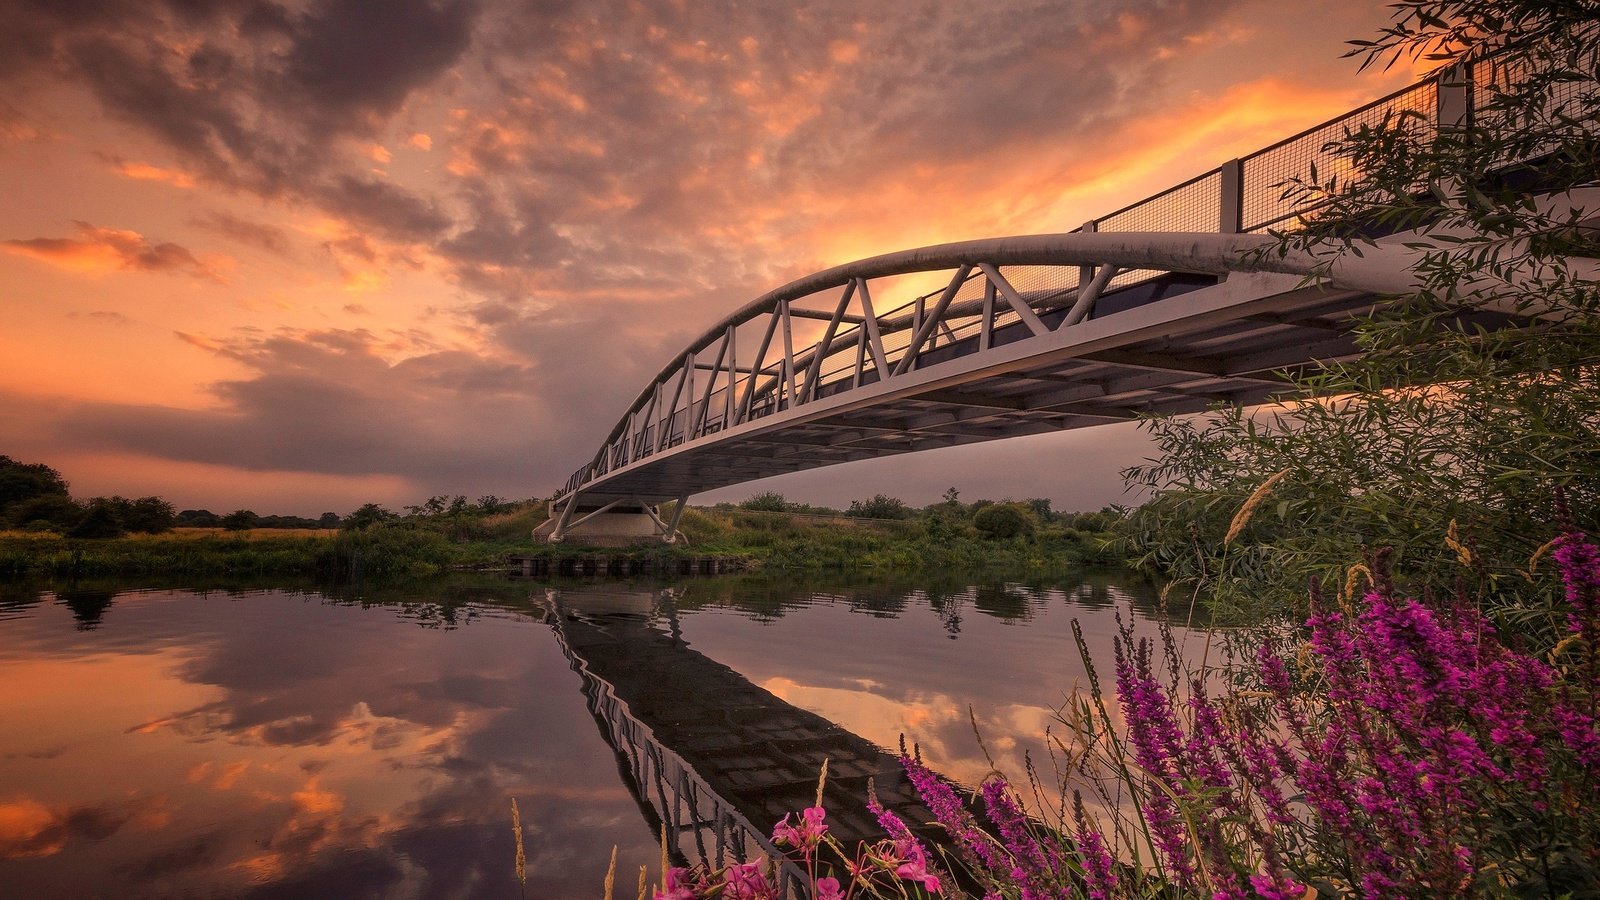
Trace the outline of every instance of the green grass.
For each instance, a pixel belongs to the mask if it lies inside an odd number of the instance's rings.
[[[1049,525],[1030,535],[1006,539],[987,539],[966,522],[928,517],[904,520],[857,519],[840,516],[816,516],[737,509],[690,510],[686,510],[679,526],[697,552],[747,556],[764,568],[805,569],[871,568],[883,570],[1017,568],[1062,568],[1119,563],[1102,548],[1100,536]]]
[[[545,518],[544,504],[535,502],[495,516],[406,518],[355,531],[258,529],[234,533],[215,529],[184,529],[162,535],[135,535],[106,539],[72,539],[49,533],[0,532],[0,578],[182,575],[200,577],[274,576],[311,578],[327,581],[425,577],[455,570],[497,568],[512,554],[560,556],[588,549],[573,543],[552,546],[533,543],[530,532]],[[1098,535],[1047,525],[1026,536],[998,540],[984,537],[967,523],[931,517],[907,520],[878,520],[733,509],[690,509],[682,516],[681,529],[689,540],[687,545],[604,549],[605,554],[632,556],[720,555],[744,559],[748,568],[906,571],[922,569],[1056,569],[1118,562],[1103,551]]]

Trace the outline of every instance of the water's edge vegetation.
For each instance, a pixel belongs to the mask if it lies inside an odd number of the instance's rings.
[[[584,552],[582,544],[542,545],[533,542],[530,531],[547,517],[544,502],[532,501],[487,511],[477,506],[347,518],[339,529],[177,528],[154,533],[126,533],[111,537],[76,537],[45,529],[0,531],[0,577],[84,577],[117,575],[290,576],[337,582],[366,579],[425,577],[451,571],[503,569],[511,555],[554,556]],[[605,549],[608,556],[659,557],[714,554],[735,558],[747,569],[853,569],[896,570],[933,568],[1033,570],[1116,564],[1117,559],[1108,548],[1108,531],[1121,516],[1114,510],[1068,515],[1051,511],[1048,502],[963,504],[954,499],[917,511],[879,497],[895,517],[848,516],[831,511],[792,511],[773,495],[760,495],[742,505],[686,509],[681,525],[687,544]]]

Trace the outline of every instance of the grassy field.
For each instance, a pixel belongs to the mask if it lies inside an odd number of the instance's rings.
[[[79,577],[174,574],[197,576],[296,576],[336,581],[432,575],[454,570],[499,568],[511,554],[560,555],[583,551],[581,544],[541,545],[532,542],[531,530],[546,518],[544,503],[532,503],[492,516],[412,516],[358,530],[308,529],[254,529],[236,532],[212,528],[183,528],[159,535],[133,535],[104,539],[74,539],[51,533],[0,531],[0,577]],[[618,551],[637,555],[716,554],[744,558],[749,568],[910,570],[914,569],[1053,568],[1108,563],[1098,534],[1046,526],[1027,536],[1001,540],[983,537],[966,524],[932,518],[881,520],[735,509],[688,509],[680,524],[689,544],[670,547],[658,544]]]

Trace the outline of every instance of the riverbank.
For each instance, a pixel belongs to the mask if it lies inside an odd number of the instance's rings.
[[[249,529],[185,528],[157,535],[137,534],[111,538],[71,538],[50,532],[0,531],[0,578],[126,576],[130,575],[287,576],[336,581],[433,575],[451,571],[510,569],[512,556],[553,560],[588,551],[578,544],[540,545],[531,542],[531,529],[545,518],[544,503],[532,503],[504,513],[481,517],[411,516],[356,529]],[[960,518],[933,516],[896,520],[723,508],[686,510],[681,524],[688,543],[603,550],[607,558],[655,561],[663,572],[677,559],[715,557],[731,561],[729,569],[865,569],[890,571],[929,568],[989,569],[1057,569],[1118,563],[1104,548],[1101,532],[1050,525],[1002,538],[986,534]]]

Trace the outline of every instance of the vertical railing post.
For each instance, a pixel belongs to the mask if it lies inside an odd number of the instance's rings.
[[[1094,266],[1078,266],[1078,290],[1082,290],[1094,277]],[[1092,234],[1097,232],[1098,226],[1095,220],[1086,221],[1078,231],[1083,234]]]
[[[1463,127],[1471,125],[1473,113],[1473,84],[1471,64],[1463,60],[1439,73],[1436,82],[1436,123],[1440,130]]]
[[[1242,163],[1240,159],[1235,158],[1223,164],[1219,169],[1220,205],[1219,233],[1232,234],[1241,232],[1243,223],[1243,180]]]

